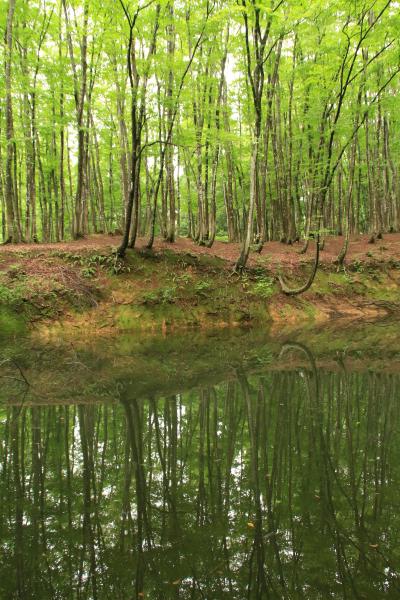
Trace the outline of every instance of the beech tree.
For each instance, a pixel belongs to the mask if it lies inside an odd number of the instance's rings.
[[[253,227],[254,213],[259,203],[259,148],[261,136],[263,97],[265,77],[264,65],[271,55],[273,50],[279,43],[282,38],[283,34],[279,33],[274,41],[270,42],[273,19],[275,14],[283,4],[284,0],[277,3],[271,2],[265,11],[261,9],[260,5],[253,0],[242,0],[245,35],[246,64],[248,81],[251,91],[252,102],[254,111],[254,124],[252,133],[250,167],[250,189],[247,222],[242,250],[236,265],[237,270],[243,269],[247,262],[253,237]],[[266,19],[264,24],[263,18],[266,14]],[[266,47],[271,44],[269,48]]]
[[[4,41],[0,49],[4,72],[0,109],[0,217],[3,242],[54,241],[98,233],[123,234],[118,251],[121,256],[141,238],[150,249],[157,235],[173,244],[177,236],[187,236],[199,244],[211,247],[216,239],[242,243],[236,269],[244,269],[251,251],[261,252],[266,241],[275,240],[292,245],[303,239],[301,251],[306,251],[312,238],[320,241],[318,252],[323,250],[323,237],[344,234],[343,251],[337,261],[343,262],[352,233],[367,233],[372,241],[388,232],[400,230],[399,129],[399,12],[394,1],[353,2],[318,0],[310,5],[286,1],[220,0],[176,3],[171,0],[122,0],[118,3],[89,0],[41,0],[36,4],[2,0]],[[284,291],[292,289],[282,281]]]
[[[13,171],[16,167],[16,149],[14,135],[13,105],[12,100],[12,76],[13,54],[13,31],[15,8],[15,0],[12,0],[8,6],[5,41],[5,71],[6,105],[5,109],[6,119],[6,165],[5,188],[5,197],[7,220],[7,235],[6,242],[18,242],[22,239],[17,190],[15,189],[16,181],[13,176]]]

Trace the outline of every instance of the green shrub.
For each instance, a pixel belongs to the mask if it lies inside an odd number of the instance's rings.
[[[144,293],[142,297],[142,303],[150,305],[165,304],[174,304],[177,298],[176,293],[176,286],[170,286],[163,288]]]
[[[197,282],[194,288],[196,294],[201,294],[211,289],[211,284],[210,282],[205,280],[202,280]]]
[[[258,280],[252,285],[250,289],[251,293],[264,299],[267,299],[271,297],[273,293],[274,280],[269,277],[262,276],[258,278]]]

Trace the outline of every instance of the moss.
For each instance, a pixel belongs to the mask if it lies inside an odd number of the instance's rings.
[[[26,327],[26,323],[22,316],[16,315],[12,310],[7,308],[3,306],[0,306],[0,339],[3,338],[8,339],[13,336],[16,336],[24,332]]]

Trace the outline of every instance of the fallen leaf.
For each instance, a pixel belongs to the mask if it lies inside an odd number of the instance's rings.
[[[255,527],[254,523],[250,522],[248,522],[247,525],[249,528],[253,528]]]

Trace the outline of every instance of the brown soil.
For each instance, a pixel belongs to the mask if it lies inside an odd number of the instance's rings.
[[[362,262],[395,260],[400,262],[400,233],[385,234],[384,239],[377,240],[375,244],[369,244],[370,235],[358,235],[351,238],[349,250],[347,255],[346,262],[360,261]],[[267,266],[273,270],[277,266],[292,268],[312,260],[314,252],[314,243],[311,240],[307,254],[298,254],[303,243],[297,243],[292,246],[288,246],[279,242],[267,242],[260,254],[252,252],[249,259],[249,266],[255,266],[260,265]],[[98,235],[92,235],[86,238],[74,241],[44,244],[21,244],[0,246],[0,253],[10,253],[30,251],[43,252],[50,252],[55,250],[69,252],[78,252],[84,250],[102,250],[118,246],[121,240],[120,236]],[[203,254],[219,257],[234,264],[240,252],[240,244],[216,241],[212,248],[197,245],[191,240],[187,238],[179,238],[172,244],[157,238],[154,244],[154,250],[167,249],[182,253]],[[321,254],[321,263],[330,264],[335,260],[343,244],[344,237],[328,237],[325,241],[325,246]],[[146,239],[138,239],[137,248],[142,250],[146,243]]]

